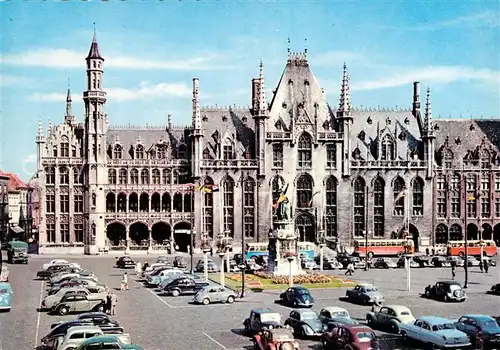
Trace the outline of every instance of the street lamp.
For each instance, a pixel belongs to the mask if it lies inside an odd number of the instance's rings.
[[[320,257],[320,270],[323,271],[324,269],[324,251],[325,243],[324,235],[325,231],[321,230],[319,232],[319,239]]]
[[[208,254],[211,250],[211,249],[208,242],[208,235],[206,234],[204,234],[204,236],[202,240],[202,251],[204,255],[204,279],[207,283],[208,281]]]
[[[365,271],[368,271],[368,238],[368,231],[364,230],[363,233],[365,237],[365,267]]]
[[[221,260],[220,277],[220,284],[223,289],[225,287],[225,283],[224,266],[224,257],[226,253],[223,251],[222,251],[218,254]]]
[[[289,287],[293,287],[293,280],[292,265],[292,261],[294,261],[295,257],[293,256],[288,256],[287,259],[289,263]]]
[[[407,276],[407,291],[411,291],[411,267],[410,260],[412,257],[411,249],[412,241],[411,243],[411,238],[409,235],[406,237],[405,252],[405,264]]]

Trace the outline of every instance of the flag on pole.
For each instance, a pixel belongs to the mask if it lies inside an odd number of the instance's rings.
[[[286,194],[288,187],[288,183],[281,192],[277,200],[274,204],[273,206],[275,210],[277,210],[279,206],[280,203],[286,200]]]
[[[401,192],[395,197],[394,201],[394,205],[395,207],[399,200],[407,196],[408,194],[408,189],[404,186]]]
[[[310,201],[307,204],[308,207],[311,207],[313,203],[313,200],[316,195],[320,193],[320,191],[318,191],[314,193],[313,194]]]
[[[217,185],[213,184],[205,184],[201,186],[199,186],[198,185],[197,190],[202,191],[206,193],[210,193],[217,192],[219,191],[219,187]]]

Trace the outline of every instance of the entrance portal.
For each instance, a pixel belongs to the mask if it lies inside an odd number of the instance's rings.
[[[306,241],[309,242],[315,242],[315,232],[313,222],[314,224],[314,222],[311,216],[307,214],[302,214],[297,217],[295,224],[296,230],[300,231],[299,232],[299,241],[302,242]]]
[[[418,252],[419,250],[419,232],[417,228],[412,224],[410,224],[409,227],[409,233],[412,238],[414,242],[414,248],[415,252]]]
[[[185,222],[179,222],[181,223],[177,223],[174,227],[174,237],[175,243],[178,247],[178,250],[182,252],[188,252],[189,246],[190,246],[191,234],[191,226],[189,223]]]

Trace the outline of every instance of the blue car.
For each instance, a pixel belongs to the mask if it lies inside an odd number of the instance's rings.
[[[280,294],[280,301],[282,304],[294,307],[306,307],[311,308],[314,304],[314,299],[308,289],[301,286],[293,286],[295,287],[290,287],[284,292]]]
[[[483,340],[486,346],[491,346],[496,349],[500,347],[500,327],[496,320],[492,317],[485,315],[481,315],[470,314],[460,317],[459,319],[455,324],[456,328],[470,336],[471,338],[475,338],[477,330],[479,326],[483,334]]]
[[[12,306],[12,300],[13,290],[11,284],[7,282],[0,282],[0,310],[3,310],[10,311],[10,310]]]

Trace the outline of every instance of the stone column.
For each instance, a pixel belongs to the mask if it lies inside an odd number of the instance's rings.
[[[127,224],[126,229],[126,248],[125,253],[128,254],[130,253],[130,244],[129,231],[129,227]]]
[[[114,212],[117,213],[118,211],[118,195],[115,191],[115,208]]]
[[[148,228],[148,240],[149,240],[148,252],[149,254],[152,250],[152,228]]]

